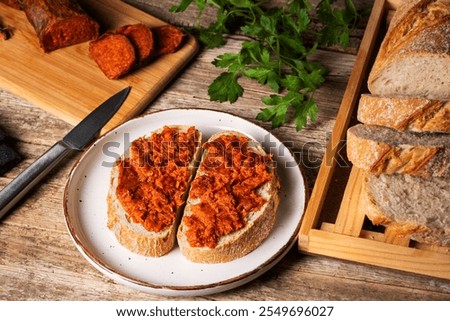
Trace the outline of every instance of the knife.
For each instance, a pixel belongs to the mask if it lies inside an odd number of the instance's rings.
[[[87,116],[62,139],[55,144],[46,152],[0,191],[0,219],[4,217],[15,204],[52,169],[60,162],[71,153],[75,151],[81,151],[89,145],[108,121],[113,117],[125,100],[131,88],[127,87],[111,97],[95,109]]]

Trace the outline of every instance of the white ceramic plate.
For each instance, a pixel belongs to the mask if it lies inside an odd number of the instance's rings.
[[[246,120],[226,113],[208,110],[194,109],[174,109],[155,113],[129,121],[99,138],[82,156],[73,169],[66,186],[64,198],[65,217],[69,233],[81,253],[95,268],[118,282],[142,291],[163,295],[205,295],[228,290],[250,281],[264,273],[282,259],[295,242],[305,205],[305,182],[298,165],[288,149],[277,139],[264,129]],[[120,245],[113,234],[107,227],[107,206],[106,199],[109,186],[111,169],[115,161],[127,148],[134,139],[146,135],[164,125],[195,125],[202,133],[205,141],[214,133],[223,130],[234,130],[244,133],[262,144],[265,149],[273,154],[282,186],[276,223],[268,238],[254,251],[243,257],[228,263],[216,264],[204,264],[192,263],[183,256],[179,248],[175,247],[169,254],[159,258],[144,257],[133,253]]]

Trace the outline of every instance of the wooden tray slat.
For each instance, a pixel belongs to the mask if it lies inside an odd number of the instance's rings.
[[[407,247],[384,243],[371,239],[359,238],[317,229],[312,229],[309,234],[308,252],[372,265],[391,268],[425,275],[429,275],[449,279],[450,263],[448,254],[433,251]]]
[[[299,234],[301,240],[318,223],[319,217],[315,214],[321,212],[326,195],[336,164],[336,154],[341,144],[344,140],[349,121],[355,107],[363,80],[363,76],[366,72],[369,58],[375,45],[375,39],[384,15],[385,7],[385,0],[377,0],[374,4],[368,24],[357,54],[355,65],[349,78],[349,81],[342,100],[330,140],[324,155],[315,185],[312,191]]]
[[[347,235],[358,237],[363,226],[365,216],[360,214],[359,208],[360,206],[360,201],[359,197],[353,197],[356,195],[360,195],[362,190],[362,181],[360,178],[360,171],[352,170],[348,182],[348,188],[346,188],[337,217],[335,225],[334,232]]]

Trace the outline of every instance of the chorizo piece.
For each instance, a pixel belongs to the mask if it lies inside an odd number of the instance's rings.
[[[96,40],[91,41],[89,47],[90,57],[94,60],[105,75],[110,79],[118,79],[134,69],[145,66],[158,56],[175,52],[181,45],[184,37],[184,33],[176,27],[169,25],[151,29],[141,23],[125,25],[115,31],[106,33]]]
[[[153,33],[148,27],[141,23],[137,23],[139,24],[126,25],[118,29],[116,32],[123,35],[127,36],[132,43],[135,49],[136,53],[137,67],[148,63],[153,56],[154,52],[154,46]]]
[[[181,45],[185,35],[182,30],[174,26],[170,25],[163,25],[165,26],[156,27],[152,29],[157,43],[156,55],[160,55],[169,54],[175,52]]]
[[[106,33],[97,39],[89,43],[89,52],[90,56],[97,64],[103,73],[110,79],[117,79],[126,74],[134,67],[136,60],[136,56],[134,47],[129,39],[124,35],[116,33]]]
[[[19,0],[0,0],[0,3],[3,3],[11,7],[16,9],[21,10],[21,5]]]
[[[28,19],[34,28],[40,41],[40,45],[46,53],[54,50],[84,42],[97,38],[99,33],[99,24],[85,13],[78,3],[74,0],[28,0],[22,2],[22,7]]]

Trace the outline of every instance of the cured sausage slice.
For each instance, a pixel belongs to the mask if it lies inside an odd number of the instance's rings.
[[[54,50],[84,42],[97,38],[99,33],[99,24],[85,13],[84,11],[76,1],[66,0],[28,0],[22,2],[22,7],[28,19],[34,28],[40,41],[40,45],[45,52],[50,52]]]
[[[118,30],[108,32],[97,39],[90,42],[89,48],[90,56],[97,64],[106,76],[110,79],[118,79],[125,75],[131,71],[144,66],[152,62],[152,60],[162,55],[172,53],[178,50],[182,43],[185,35],[180,28],[169,25],[154,28],[150,28],[142,23],[138,23],[121,26]]]
[[[175,52],[181,45],[185,35],[182,30],[174,26],[170,25],[163,25],[165,26],[156,27],[152,29],[154,35],[157,42],[157,50],[156,54],[159,55],[169,54]]]
[[[130,40],[124,35],[116,33],[107,33],[95,40],[90,42],[89,47],[89,53],[91,57],[97,64],[104,74],[110,79],[117,79],[129,72],[135,64],[136,58],[135,50]]]
[[[118,29],[116,33],[122,34],[128,37],[134,46],[136,51],[136,55],[137,65],[143,65],[149,62],[153,55],[155,50],[153,35],[152,31],[145,25],[141,23],[137,23],[139,24],[126,25]]]

